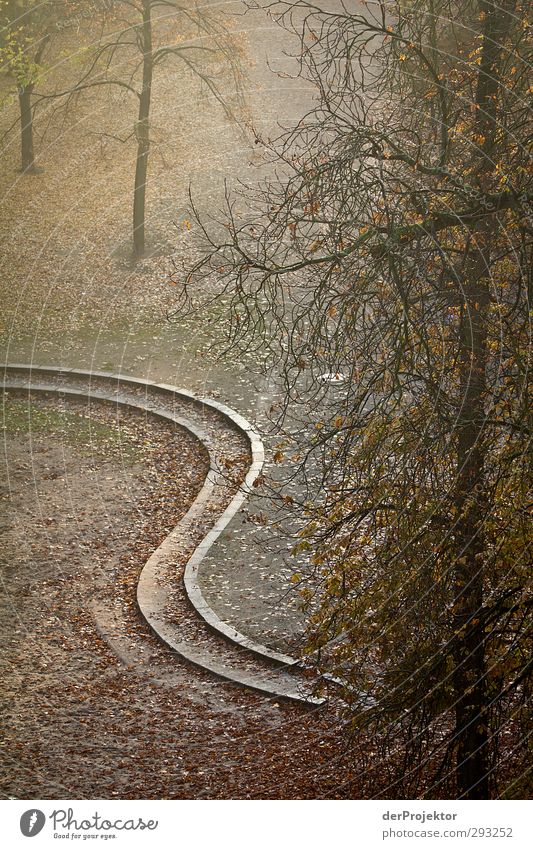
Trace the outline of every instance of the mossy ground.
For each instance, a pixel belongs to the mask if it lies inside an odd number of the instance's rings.
[[[1,426],[4,434],[15,437],[44,435],[49,439],[58,440],[77,450],[84,456],[97,456],[103,459],[118,459],[122,462],[133,463],[140,458],[140,451],[129,432],[118,423],[114,424],[94,420],[94,414],[84,410],[63,410],[49,403],[32,403],[25,399],[16,398],[5,392],[2,403]]]

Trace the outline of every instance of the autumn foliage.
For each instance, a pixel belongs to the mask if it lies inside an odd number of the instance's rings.
[[[308,561],[295,578],[309,613],[307,655],[340,690],[354,742],[363,731],[370,733],[385,765],[393,795],[519,796],[527,791],[527,731],[531,662],[531,347],[532,171],[527,143],[532,127],[529,101],[532,33],[526,5],[517,0],[466,2],[419,0],[362,5],[362,11],[327,12],[303,2],[267,4],[270,15],[298,35],[300,74],[315,85],[318,104],[294,127],[270,144],[258,135],[258,141],[278,162],[280,176],[246,197],[250,214],[238,216],[233,198],[228,201],[225,235],[201,221],[204,255],[188,276],[191,284],[207,281],[229,300],[233,317],[230,344],[249,346],[258,338],[272,350],[284,379],[288,409],[317,410],[286,438],[284,451],[320,479],[313,497],[302,496],[298,505],[305,522],[294,552]],[[342,392],[320,379],[325,375],[342,374]]]

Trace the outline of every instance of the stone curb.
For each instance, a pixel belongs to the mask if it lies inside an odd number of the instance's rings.
[[[220,413],[247,438],[250,447],[252,462],[244,481],[239,490],[211,530],[197,548],[186,565],[184,575],[184,584],[187,595],[192,605],[211,628],[227,639],[259,656],[284,666],[294,666],[299,664],[299,660],[271,649],[251,639],[223,621],[210,606],[204,597],[198,582],[200,564],[214,543],[238,511],[252,490],[254,481],[259,477],[265,461],[264,447],[259,435],[245,418],[222,403],[201,397],[168,384],[157,383],[111,372],[68,369],[52,366],[16,364],[4,364],[4,374],[9,371],[32,373],[57,377],[62,375],[115,381],[120,384],[160,391],[190,401],[198,406],[213,409]],[[191,422],[190,431],[206,444],[206,435],[198,436]],[[210,454],[212,476],[217,475]],[[165,416],[185,426],[171,415]],[[204,501],[202,489],[197,499]],[[157,549],[148,562],[157,555]],[[99,397],[95,390],[92,397]],[[147,410],[157,414],[158,410]]]
[[[209,455],[210,469],[203,486],[187,513],[146,562],[140,575],[137,590],[137,600],[142,614],[158,636],[184,658],[222,678],[276,696],[315,705],[321,704],[325,701],[296,691],[290,692],[284,687],[280,690],[274,681],[264,683],[217,662],[209,662],[206,656],[190,645],[174,638],[175,627],[169,629],[152,611],[157,595],[157,570],[167,558],[173,542],[182,527],[200,514],[220,475],[214,464],[210,439],[202,429],[183,417],[156,409],[147,404],[96,390],[87,392],[53,385],[24,383],[18,386],[5,384],[5,378],[11,373],[23,373],[31,381],[32,374],[97,379],[159,391],[191,402],[198,406],[217,410],[236,428],[247,437],[250,447],[252,462],[242,485],[213,527],[196,548],[185,567],[184,584],[187,595],[193,607],[211,629],[227,640],[270,662],[288,667],[299,665],[299,660],[269,649],[250,639],[220,619],[204,598],[198,583],[198,571],[201,563],[214,543],[233,518],[248,496],[264,465],[264,449],[260,437],[245,419],[225,405],[166,384],[161,384],[115,373],[48,366],[32,366],[18,363],[4,365],[4,388],[27,389],[111,401],[120,405],[144,410],[161,418],[173,421],[188,430],[204,444]],[[294,679],[292,689],[298,683]]]

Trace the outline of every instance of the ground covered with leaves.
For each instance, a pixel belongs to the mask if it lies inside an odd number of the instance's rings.
[[[51,401],[32,406],[31,420],[21,399],[10,399],[6,409],[6,477],[2,484],[2,566],[4,586],[0,625],[4,647],[2,713],[2,796],[21,798],[340,798],[362,795],[369,768],[381,771],[370,745],[355,769],[347,758],[343,722],[333,707],[311,711],[233,687],[182,663],[153,636],[136,609],[135,588],[143,563],[192,502],[206,474],[205,455],[186,433],[130,415],[121,418],[120,429],[108,411],[92,405],[90,420],[73,404],[67,409]],[[226,116],[182,67],[162,71],[154,87],[147,215],[148,255],[136,264],[131,259],[131,214],[135,150],[135,104],[115,91],[94,90],[64,114],[52,103],[37,114],[35,123],[38,175],[20,175],[16,98],[10,97],[13,81],[2,75],[1,131],[16,127],[4,140],[0,181],[0,293],[3,303],[0,340],[6,361],[39,362],[128,372],[222,398],[250,417],[272,403],[268,393],[258,396],[253,373],[259,358],[217,363],[203,352],[224,330],[225,316],[216,308],[193,323],[185,317],[170,325],[165,314],[176,306],[172,277],[194,257],[188,185],[201,209],[216,211],[226,179],[259,179],[259,148]],[[279,31],[252,16],[234,21],[238,30],[249,28],[251,85],[245,104],[260,132],[265,134],[292,113],[304,95],[302,88],[277,79],[264,61],[268,51],[278,67],[283,47]],[[47,87],[60,89],[74,70],[64,58],[77,52],[76,32],[68,30]],[[249,558],[239,542],[243,581]]]
[[[352,793],[357,779],[346,762],[339,718],[332,710],[310,711],[230,686],[182,663],[152,635],[136,609],[135,590],[138,574],[149,554],[184,513],[201,486],[207,470],[205,453],[187,432],[128,413],[121,413],[120,428],[109,409],[92,405],[90,423],[79,406],[63,407],[55,400],[32,405],[33,430],[23,401],[12,399],[7,404],[7,478],[2,485],[5,510],[3,565],[5,591],[2,608],[2,640],[6,647],[4,662],[2,795],[17,798],[341,798]],[[119,620],[112,612],[118,606]]]

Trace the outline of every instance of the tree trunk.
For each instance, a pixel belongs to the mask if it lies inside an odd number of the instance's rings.
[[[454,657],[454,678],[457,755],[457,791],[460,798],[489,798],[488,763],[488,708],[483,615],[485,546],[483,536],[483,526],[488,507],[484,463],[484,425],[487,384],[486,376],[488,311],[490,303],[490,254],[492,238],[498,223],[492,219],[471,229],[462,292],[463,304],[460,331],[459,357],[461,406],[458,416],[457,467],[455,494],[456,515],[455,550],[456,557],[454,623],[455,640]],[[505,0],[497,4],[490,0],[479,0],[480,11],[484,13],[480,61],[475,102],[477,108],[473,142],[478,147],[477,182],[481,192],[490,191],[497,153],[497,112],[502,48],[517,1]]]
[[[145,251],[145,207],[148,160],[150,143],[149,128],[149,121],[151,90],[153,70],[152,43],[151,12],[151,0],[143,0],[143,23],[142,34],[143,56],[143,85],[140,95],[138,119],[136,127],[136,134],[138,143],[135,179],[133,215],[133,233],[134,253],[136,257],[141,257]]]
[[[483,281],[481,274],[484,270],[483,251],[480,245],[478,253],[469,266],[469,280],[464,284],[465,296],[460,332],[460,361],[461,407],[458,424],[457,474],[455,498],[457,520],[455,537],[456,551],[454,627],[455,636],[454,670],[458,795],[462,798],[488,798],[487,723],[486,675],[482,611],[484,584],[484,551],[483,526],[486,509],[484,493],[484,452],[483,445],[484,405],[486,394],[486,315],[488,301],[488,281]],[[475,233],[478,244],[481,234]]]
[[[21,168],[23,172],[35,172],[35,167],[33,137],[33,119],[31,105],[32,85],[18,88],[18,93],[20,112],[21,136]]]

